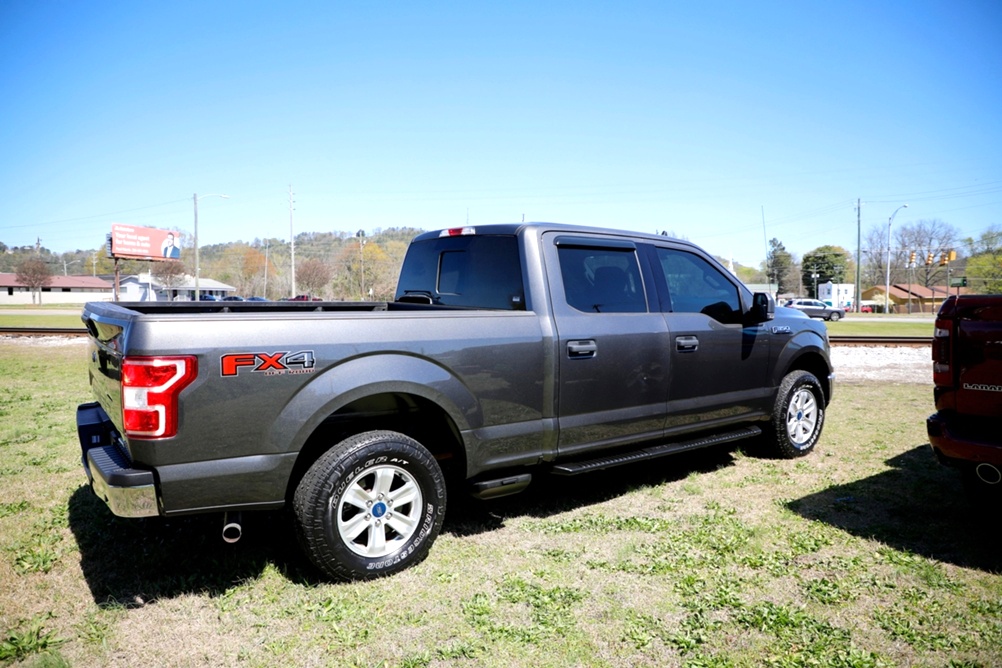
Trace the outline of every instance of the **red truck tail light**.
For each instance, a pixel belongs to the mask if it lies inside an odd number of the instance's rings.
[[[933,377],[935,386],[949,386],[953,384],[953,377],[951,365],[951,341],[953,321],[949,319],[938,318],[935,322],[934,336],[932,345]]]
[[[195,356],[179,356],[175,357],[126,357],[122,364],[122,398],[124,425],[126,436],[145,438],[168,438],[176,435],[178,426],[178,394],[197,377],[197,364]]]

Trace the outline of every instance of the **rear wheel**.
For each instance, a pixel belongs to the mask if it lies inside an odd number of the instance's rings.
[[[341,441],[316,461],[297,487],[293,502],[300,542],[311,561],[328,576],[341,580],[368,579],[398,572],[423,560],[441,529],[446,505],[446,488],[441,469],[431,454],[418,442],[397,432],[372,430]]]
[[[797,370],[789,373],[783,380],[778,391],[772,417],[772,428],[774,435],[774,441],[771,448],[772,454],[782,458],[794,458],[803,456],[811,452],[819,439],[823,428],[825,412],[824,407],[824,396],[820,383],[814,375],[806,371]]]

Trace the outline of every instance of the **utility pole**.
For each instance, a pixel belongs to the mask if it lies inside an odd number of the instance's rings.
[[[861,201],[859,197],[857,200],[857,242],[856,265],[855,286],[854,305],[856,314],[861,312],[861,255]]]
[[[360,282],[361,300],[365,301],[365,279],[364,258],[365,234],[363,230],[359,230],[356,235],[359,240],[360,262]]]
[[[293,227],[293,219],[294,203],[292,187],[290,183],[289,190],[289,212],[290,232],[291,254],[291,297],[296,297],[295,261],[295,247]]]
[[[267,298],[268,269],[269,261],[270,239],[266,239],[266,255],[264,271],[264,290],[263,297]]]

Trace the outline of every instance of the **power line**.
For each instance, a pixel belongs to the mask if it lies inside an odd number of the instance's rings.
[[[32,227],[41,227],[72,222],[78,222],[113,216],[161,207],[188,201],[186,197],[185,199],[175,200],[158,204],[117,211],[74,218],[70,218],[50,221],[39,223],[33,223],[21,225],[4,225],[5,229],[18,229]]]

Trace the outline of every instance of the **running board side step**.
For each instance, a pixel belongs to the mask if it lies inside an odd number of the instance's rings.
[[[686,441],[665,443],[645,448],[592,459],[560,463],[553,466],[551,472],[556,475],[571,476],[654,459],[687,451],[758,436],[762,434],[762,429],[757,426],[749,426],[736,430]]]

